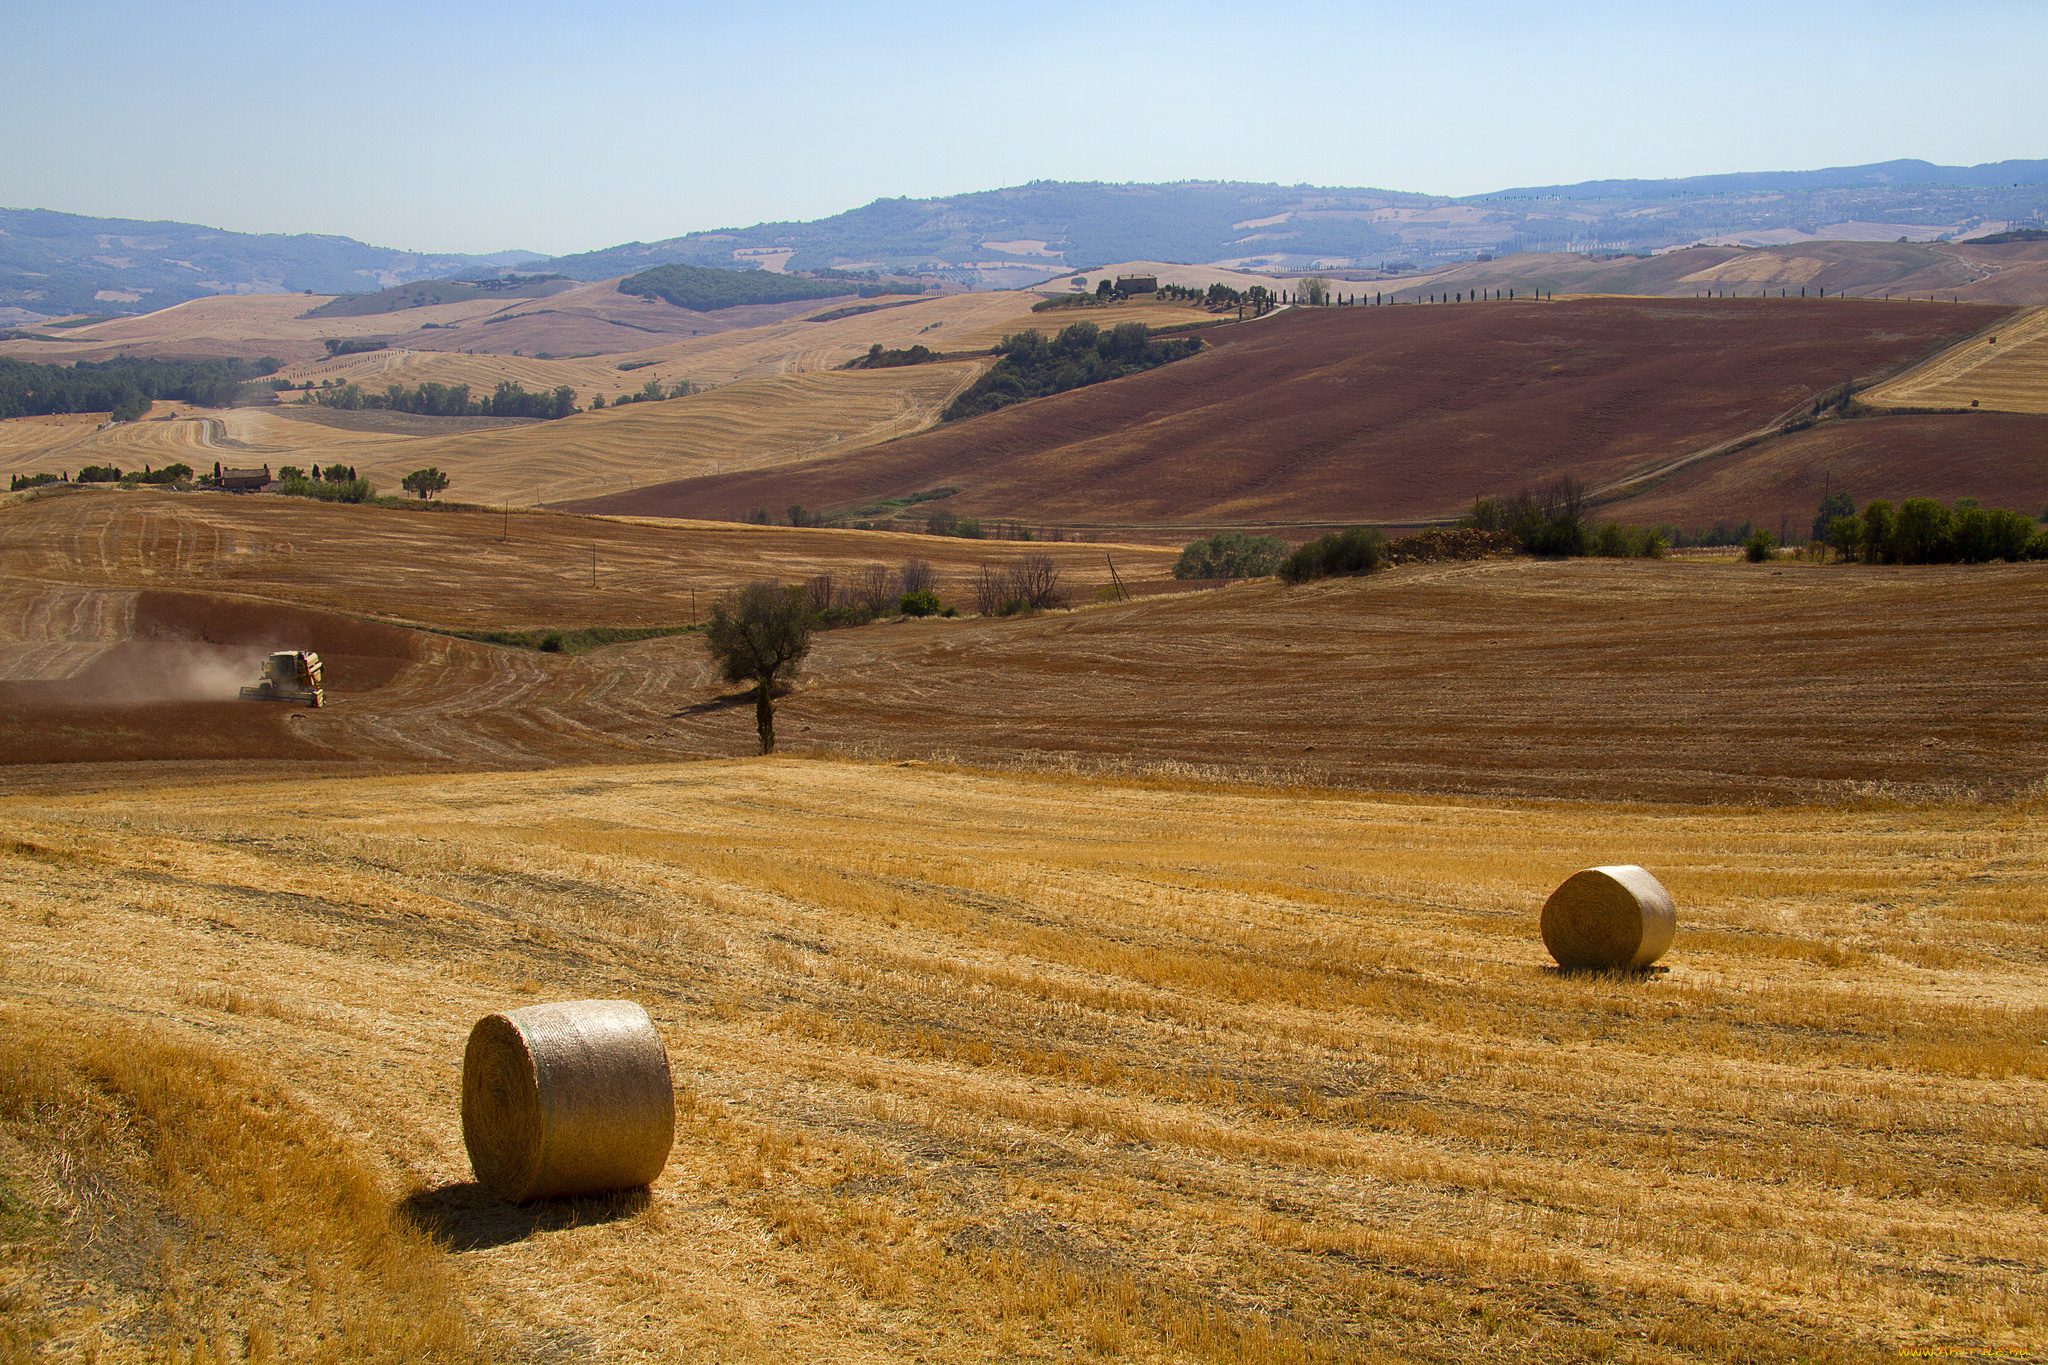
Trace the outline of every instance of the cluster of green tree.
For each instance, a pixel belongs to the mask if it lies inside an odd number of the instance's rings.
[[[1188,543],[1173,567],[1172,574],[1177,579],[1230,578],[1258,577],[1276,573],[1288,554],[1286,544],[1277,537],[1250,537],[1238,532],[1223,532],[1206,539]]]
[[[66,481],[65,477],[57,474],[39,473],[31,475],[14,475],[10,477],[10,491],[20,491]]]
[[[1961,499],[1952,510],[1929,498],[1907,498],[1895,508],[1887,500],[1872,501],[1857,515],[1846,495],[1837,494],[1822,507],[1827,520],[1826,540],[1843,562],[1906,564],[2014,562],[2024,559],[2048,559],[2048,530],[2037,529],[2031,517],[2001,509],[1981,507],[1975,499]]]
[[[401,481],[401,487],[406,491],[416,493],[422,501],[446,489],[450,482],[449,477],[434,466],[409,472]],[[352,467],[349,472],[352,478],[354,474]]]
[[[126,486],[147,485],[177,487],[189,484],[194,474],[192,467],[180,461],[160,468],[152,469],[146,466],[143,471],[129,473],[121,476],[119,482]]]
[[[76,483],[117,483],[130,487],[146,485],[175,487],[189,483],[194,472],[190,465],[176,462],[154,470],[146,465],[143,470],[125,473],[117,466],[83,466],[76,475]],[[57,476],[37,475],[17,485],[21,487],[32,487],[59,481]]]
[[[666,264],[624,278],[617,287],[620,293],[648,297],[659,297],[677,307],[705,312],[745,305],[771,304],[841,296],[853,291],[832,282],[808,280],[761,270],[723,270],[680,264]]]
[[[322,341],[330,358],[354,354],[369,353],[386,349],[389,345],[388,341],[365,339],[329,339]]]
[[[323,473],[316,465],[310,475],[294,466],[282,466],[277,473],[277,491],[288,496],[304,497],[323,501],[362,504],[377,500],[377,492],[369,480],[355,477],[353,468],[330,464]]]
[[[1070,323],[1050,342],[1034,330],[1008,336],[993,350],[1004,357],[986,374],[944,410],[941,420],[952,421],[977,416],[1016,403],[1137,373],[1196,354],[1204,344],[1197,339],[1150,342],[1143,323],[1121,323],[1105,334],[1091,322]]]
[[[1195,302],[1216,308],[1250,306],[1263,313],[1277,302],[1275,294],[1264,285],[1256,285],[1241,291],[1219,281],[1211,283],[1205,290],[1174,284],[1162,284],[1157,291],[1158,297],[1170,300]]]
[[[850,370],[892,368],[923,364],[940,359],[940,354],[921,344],[915,344],[907,349],[885,350],[880,343],[874,343],[866,355],[847,362],[838,368]]]
[[[984,539],[984,529],[979,519],[963,518],[949,508],[941,508],[931,513],[926,520],[927,533],[935,535],[971,539]]]
[[[1031,311],[1037,313],[1107,306],[1114,301],[1112,297],[1086,292],[1077,292],[1049,298],[1033,305]]]
[[[302,400],[342,410],[386,410],[434,416],[482,416],[557,419],[577,413],[575,390],[563,385],[550,392],[529,392],[515,380],[500,381],[489,398],[471,399],[468,385],[445,386],[437,383],[423,383],[413,390],[397,384],[389,385],[383,394],[366,393],[353,383],[310,391]]]
[[[672,386],[665,388],[658,379],[649,379],[638,392],[621,395],[610,403],[615,407],[633,403],[660,401],[672,398],[689,396],[697,392],[689,380],[681,380]],[[592,410],[602,410],[606,405],[606,401],[601,393],[593,397]]]
[[[1479,498],[1459,524],[1464,528],[1508,533],[1523,552],[1540,555],[1660,558],[1667,548],[1660,530],[1612,522],[1596,523],[1590,514],[1589,490],[1580,481],[1564,475],[1533,493],[1523,490],[1508,498]]]
[[[1746,520],[1738,525],[1725,521],[1717,521],[1713,526],[1689,528],[1666,524],[1656,528],[1657,533],[1669,548],[1717,548],[1747,545],[1759,529],[1753,521]]]
[[[1382,533],[1372,528],[1352,527],[1340,532],[1334,532],[1298,547],[1279,566],[1278,572],[1283,581],[1293,584],[1331,576],[1358,576],[1371,573],[1380,567],[1386,556],[1386,540]]]
[[[273,374],[281,362],[266,356],[258,362],[235,359],[184,361],[118,359],[101,362],[82,361],[70,366],[39,365],[0,357],[0,418],[63,413],[112,412],[116,421],[132,421],[148,411],[154,401],[176,400],[206,407],[228,407],[240,398],[244,381]]]

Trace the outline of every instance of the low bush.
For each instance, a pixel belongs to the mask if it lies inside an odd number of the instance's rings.
[[[1745,559],[1751,563],[1760,563],[1776,558],[1776,547],[1774,538],[1766,531],[1760,528],[1752,533],[1744,548]]]
[[[1068,605],[1069,595],[1061,580],[1061,570],[1049,555],[1035,553],[1023,557],[1000,569],[983,562],[973,587],[976,613],[985,616],[1004,616],[1062,607]]]
[[[940,354],[921,344],[915,344],[906,349],[885,350],[880,343],[874,343],[866,355],[844,363],[839,368],[847,370],[892,368],[919,365],[933,362],[940,358]]]
[[[303,497],[323,501],[356,504],[369,503],[377,499],[376,490],[369,480],[360,478],[331,482],[324,479],[317,481],[297,475],[280,479],[277,491],[287,496]]]
[[[1512,554],[1520,547],[1512,534],[1505,531],[1461,527],[1452,529],[1435,528],[1390,542],[1386,548],[1386,561],[1390,564],[1473,560],[1501,554]]]
[[[1280,577],[1290,585],[1324,577],[1369,574],[1381,566],[1386,554],[1386,538],[1374,528],[1352,527],[1344,531],[1331,533],[1299,547],[1287,557],[1278,570]]]
[[[1264,576],[1276,572],[1288,553],[1285,543],[1277,537],[1249,537],[1239,532],[1226,532],[1187,544],[1172,570],[1175,579],[1226,578],[1247,578]]]
[[[899,607],[902,614],[914,617],[925,617],[934,615],[940,612],[942,608],[940,600],[936,594],[927,589],[903,594],[899,602]]]

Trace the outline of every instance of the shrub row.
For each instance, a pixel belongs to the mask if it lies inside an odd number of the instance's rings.
[[[1929,498],[1910,498],[1893,507],[1887,500],[1871,501],[1859,515],[1836,516],[1827,523],[1827,540],[1841,561],[1898,564],[2014,562],[2024,559],[2048,559],[2048,530],[2037,529],[2031,517],[1997,508],[1983,509],[1972,499],[1961,500],[1953,510]]]

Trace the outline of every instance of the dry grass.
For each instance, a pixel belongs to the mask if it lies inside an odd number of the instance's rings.
[[[467,1312],[520,1348],[616,1359],[1128,1358],[1138,1360],[1865,1360],[1964,1343],[2020,1351],[2040,1340],[2046,1278],[2048,885],[2039,802],[1755,811],[1357,797],[778,760],[552,773],[266,785],[0,800],[10,1028],[53,1037],[114,1006],[206,1032],[217,1055],[315,1114],[345,1115],[349,1151],[444,1239]],[[678,1067],[678,1151],[649,1199],[516,1213],[469,1187],[454,1105],[463,1036],[480,1013],[537,999],[631,997],[649,1007]],[[1640,978],[1555,975],[1534,932],[1537,906],[1565,871],[1626,856],[1653,869],[1681,905],[1669,973]]]
[[[1972,337],[1899,378],[1862,395],[1863,401],[1877,407],[1967,407],[1973,404],[1983,409],[2034,414],[2048,413],[2048,307],[2040,307],[1998,325],[1990,336]]]
[[[378,1171],[347,1139],[264,1076],[262,1068],[201,1042],[186,1028],[135,1025],[108,1008],[56,1009],[40,1004],[0,1012],[0,1170],[15,1218],[0,1305],[0,1351],[9,1359],[405,1361],[473,1359],[476,1354],[454,1277],[432,1241],[400,1220]],[[244,1016],[286,1017],[244,992],[227,991],[206,1004]]]

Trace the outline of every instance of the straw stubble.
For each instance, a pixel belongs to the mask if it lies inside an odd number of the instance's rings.
[[[464,1138],[477,1179],[509,1201],[589,1194],[650,1184],[661,1173],[672,1145],[675,1109],[670,1069],[663,1042],[643,1007],[626,1000],[580,1000],[530,1006],[485,1017],[474,1026],[465,1051],[462,1112]]]

